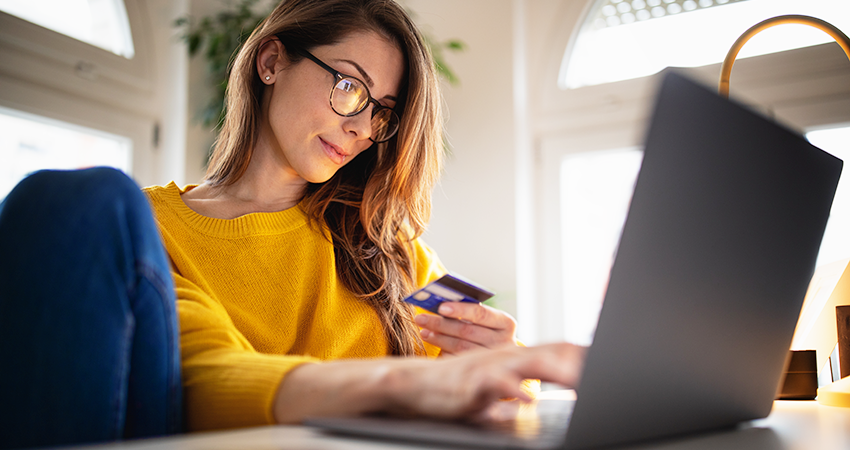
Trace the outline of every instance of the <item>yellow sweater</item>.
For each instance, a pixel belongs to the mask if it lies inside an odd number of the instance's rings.
[[[304,212],[297,206],[281,212],[250,214],[230,220],[209,218],[195,213],[179,198],[183,191],[172,182],[168,186],[144,188],[152,205],[172,267],[177,295],[186,415],[189,430],[237,427],[273,423],[273,399],[281,381],[288,371],[302,363],[344,358],[371,358],[387,356],[387,344],[379,319],[373,308],[358,300],[337,279],[333,247],[329,240],[310,226]],[[445,273],[445,269],[430,249],[418,240],[414,242],[417,284],[421,286]],[[425,343],[429,356],[436,356],[440,349]]]

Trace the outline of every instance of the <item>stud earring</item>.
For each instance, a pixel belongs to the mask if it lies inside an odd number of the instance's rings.
[[[265,80],[267,81],[270,80],[270,76],[266,75],[268,76],[265,76]]]

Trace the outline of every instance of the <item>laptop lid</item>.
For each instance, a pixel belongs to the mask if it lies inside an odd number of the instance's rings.
[[[645,153],[616,256],[593,343],[590,348],[564,448],[579,448],[620,443],[722,427],[768,415],[779,383],[800,309],[813,269],[843,162],[808,143],[803,137],[671,71],[664,76],[645,143]]]

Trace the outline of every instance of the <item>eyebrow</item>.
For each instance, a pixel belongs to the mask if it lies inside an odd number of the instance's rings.
[[[360,74],[364,79],[364,80],[370,88],[374,88],[374,83],[370,76],[366,72],[359,64],[351,60],[344,59],[340,59],[339,61],[348,63],[354,66]]]
[[[359,64],[351,60],[341,59],[339,61],[348,63],[355,67],[370,88],[374,88],[374,83],[370,76],[366,72]],[[384,96],[384,98],[397,102],[397,97],[390,95]]]

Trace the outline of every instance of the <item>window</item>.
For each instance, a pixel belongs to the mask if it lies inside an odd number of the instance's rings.
[[[4,198],[18,182],[31,172],[42,169],[72,169],[96,166],[112,166],[127,173],[131,173],[132,148],[131,139],[5,108],[0,108],[0,161],[4,162],[0,168],[0,199]]]
[[[830,216],[818,256],[817,265],[820,266],[843,259],[850,258],[850,217],[850,176],[848,172],[850,168],[850,127],[842,127],[812,131],[806,134],[810,142],[826,151],[843,160],[845,164],[833,202]]]
[[[162,184],[172,179],[183,180],[185,147],[184,130],[186,87],[184,77],[187,59],[184,43],[178,39],[179,30],[173,27],[173,19],[187,14],[188,3],[167,1],[75,0],[0,0],[0,61],[4,62],[0,76],[0,107],[27,114],[27,118],[42,118],[52,124],[65,124],[98,136],[119,136],[131,139],[132,177],[141,185]],[[87,22],[91,36],[96,42],[90,43],[68,35],[77,22]],[[110,45],[121,40],[131,44],[130,48]],[[56,30],[32,22],[45,21]],[[6,172],[5,166],[0,162],[0,172]],[[75,166],[90,163],[76,162]],[[106,45],[107,50],[96,45]]]
[[[561,230],[563,283],[566,340],[583,345],[589,345],[605,293],[608,277],[627,212],[642,158],[642,151],[636,148],[580,153],[564,157],[561,166]]]
[[[0,10],[46,28],[106,50],[129,59],[133,58],[135,53],[126,9],[122,0],[0,0]]]
[[[669,67],[697,67],[721,62],[736,39],[751,26],[770,17],[786,14],[803,14],[827,20],[841,30],[850,30],[850,2],[843,0],[597,0],[590,9],[578,33],[569,46],[563,59],[559,81],[561,88],[568,89],[647,76]],[[738,59],[831,42],[832,38],[821,31],[805,25],[784,25],[761,32],[747,43],[740,52]]]

